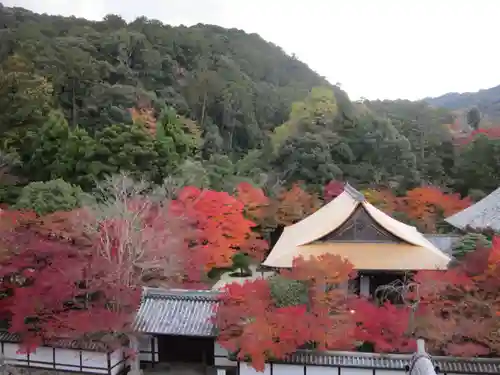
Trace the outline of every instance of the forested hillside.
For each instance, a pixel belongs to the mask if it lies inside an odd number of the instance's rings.
[[[301,62],[255,34],[208,25],[172,27],[158,21],[139,18],[128,24],[118,16],[110,15],[98,23],[81,19],[36,14],[25,9],[0,7],[0,99],[1,201],[15,203],[22,188],[31,182],[61,179],[91,192],[96,181],[119,171],[128,171],[135,177],[147,178],[158,184],[167,177],[184,184],[207,186],[217,190],[232,190],[237,182],[248,181],[266,188],[301,181],[312,191],[318,191],[330,180],[347,180],[359,187],[389,187],[399,194],[423,183],[466,194],[475,189],[485,194],[499,185],[497,151],[500,141],[483,136],[469,140],[466,145],[457,146],[450,131],[455,120],[451,111],[433,108],[424,102],[395,101],[351,102],[345,92],[329,83]]]
[[[425,99],[426,102],[434,106],[446,108],[451,110],[466,111],[472,108],[477,108],[484,120],[491,123],[498,124],[500,120],[500,85],[487,89],[480,90],[476,92],[458,93],[448,93],[438,97]]]

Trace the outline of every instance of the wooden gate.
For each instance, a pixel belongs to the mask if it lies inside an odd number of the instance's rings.
[[[214,338],[179,336],[174,336],[158,335],[158,342],[159,362],[168,363],[172,363],[177,362],[210,365],[214,364]]]

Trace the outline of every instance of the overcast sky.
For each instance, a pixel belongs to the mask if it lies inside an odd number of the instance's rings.
[[[110,13],[119,14],[128,21],[143,15],[172,25],[205,23],[237,28],[258,33],[264,38],[280,46],[288,53],[292,53],[333,83],[339,82],[353,99],[364,97],[371,99],[415,99],[452,92],[475,91],[500,84],[500,70],[498,46],[498,22],[500,14],[500,0],[263,0],[0,0],[7,6],[21,6],[37,12],[77,16],[97,20]]]

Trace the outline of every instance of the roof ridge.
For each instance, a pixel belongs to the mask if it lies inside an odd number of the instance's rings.
[[[221,293],[217,291],[211,290],[202,290],[180,289],[170,289],[154,287],[144,287],[143,290],[143,298],[162,298],[183,299],[216,300]]]
[[[344,191],[348,193],[352,198],[359,202],[361,202],[365,201],[365,196],[359,191],[352,186],[347,182],[346,182],[344,186]]]

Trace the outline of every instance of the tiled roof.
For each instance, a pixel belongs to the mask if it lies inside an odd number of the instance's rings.
[[[410,365],[411,355],[391,354],[356,353],[348,352],[328,352],[298,351],[281,362],[292,364],[327,366],[334,366],[399,370],[404,370],[406,365]],[[500,359],[476,358],[464,358],[442,357],[437,356],[432,358],[434,363],[439,367],[441,373],[474,374],[500,374]]]
[[[106,344],[98,342],[82,342],[75,340],[70,340],[61,339],[57,340],[52,340],[49,342],[47,342],[43,345],[57,348],[72,349],[76,350],[97,351],[103,352],[111,350]],[[21,340],[19,335],[11,333],[4,331],[0,331],[0,342],[19,343]]]
[[[465,230],[468,225],[474,229],[483,229],[490,228],[496,231],[500,231],[500,187],[487,196],[474,204],[463,210],[445,219],[446,222],[459,229]]]
[[[436,247],[440,250],[449,255],[453,255],[453,246],[460,240],[461,236],[459,235],[453,235],[429,234],[425,234],[424,237],[432,243]]]
[[[134,326],[135,330],[142,333],[187,336],[196,336],[215,337],[215,330],[211,319],[214,315],[219,293],[212,291],[168,290],[157,288],[145,288],[143,294],[140,307],[135,320]]]

